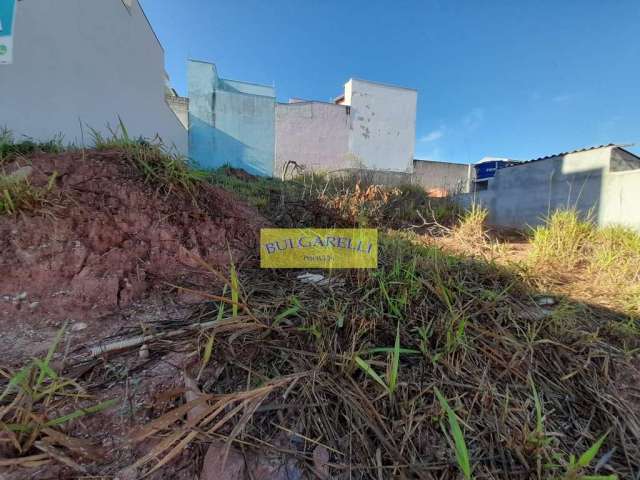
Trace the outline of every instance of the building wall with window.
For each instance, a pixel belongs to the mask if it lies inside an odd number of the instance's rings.
[[[174,146],[182,153],[187,153],[187,131],[165,101],[164,51],[137,0],[23,0],[16,3],[13,64],[0,65],[0,125],[11,130],[17,141],[26,137],[44,141],[62,133],[65,143],[91,145],[88,126],[108,134],[107,124],[116,127],[120,116],[130,135],[152,138],[158,135],[167,145]]]

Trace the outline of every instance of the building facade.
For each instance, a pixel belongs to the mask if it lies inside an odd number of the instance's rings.
[[[28,138],[44,142],[62,134],[64,143],[91,145],[88,126],[109,136],[108,124],[115,128],[121,118],[130,136],[150,138],[160,137],[166,145],[175,147],[181,153],[187,153],[187,131],[165,101],[165,86],[164,51],[137,0],[30,0],[15,2],[12,63],[0,65],[0,126],[12,131],[17,141]]]
[[[268,176],[281,176],[287,166],[293,162],[304,170],[328,172],[348,168],[378,170],[411,173],[414,149],[417,94],[415,90],[352,79],[345,86],[344,93],[334,102],[292,100],[288,103],[276,103],[274,87],[219,78],[215,65],[191,60],[188,69],[189,91],[188,96],[190,157],[205,169],[228,165],[244,169],[253,174]]]
[[[345,86],[343,104],[350,106],[352,119],[349,143],[349,151],[356,159],[360,160],[366,169],[412,172],[415,143],[417,95],[416,90],[352,78]]]
[[[273,87],[226,79],[219,77],[215,65],[206,62],[188,61],[189,121],[189,157],[201,167],[209,169],[227,165],[237,168],[241,168],[254,175],[273,176],[275,141],[275,93]]]
[[[349,155],[349,135],[351,128],[351,116],[349,107],[330,103],[310,101],[292,101],[288,104],[278,103],[276,108],[275,176],[282,176],[289,162],[294,162],[310,171],[330,171],[348,167],[353,161]]]

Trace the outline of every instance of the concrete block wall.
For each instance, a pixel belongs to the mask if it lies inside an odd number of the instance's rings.
[[[470,179],[470,165],[416,159],[413,163],[413,182],[418,185],[422,186],[426,190],[441,190],[450,193],[460,193],[468,191],[468,183]]]
[[[611,160],[620,157],[616,147],[607,147],[555,156],[499,170],[494,178],[490,180],[488,190],[468,194],[460,197],[460,202],[467,207],[474,202],[489,209],[489,221],[494,225],[524,229],[542,224],[546,216],[558,209],[576,208],[585,218],[590,218],[600,226],[616,224],[625,225],[640,231],[640,169],[615,171],[619,163]],[[626,156],[625,168],[634,165],[633,157]]]
[[[413,174],[405,172],[397,172],[386,170],[375,170],[356,168],[345,168],[330,172],[330,176],[334,178],[345,178],[357,180],[363,185],[382,185],[391,187],[413,184]]]
[[[349,146],[349,138],[351,117],[349,107],[329,103],[317,102],[298,102],[276,105],[275,175],[280,177],[287,162],[294,161],[307,170],[316,171],[329,171],[356,165],[350,165]]]
[[[187,132],[165,101],[164,51],[137,1],[131,0],[128,7],[120,0],[29,0],[16,2],[16,13],[13,64],[0,66],[0,125],[13,131],[17,141],[28,137],[45,142],[62,133],[65,143],[91,145],[86,126],[81,130],[80,122],[108,134],[107,122],[116,127],[120,115],[131,136],[152,138],[159,135],[167,145],[174,145],[182,153],[187,153]]]
[[[628,226],[639,232],[640,232],[640,169],[614,172],[610,172],[604,177],[603,192],[603,196],[604,200],[601,205],[600,216],[600,225],[612,225],[616,224]]]

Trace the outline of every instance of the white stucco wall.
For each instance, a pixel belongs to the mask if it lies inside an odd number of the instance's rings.
[[[345,86],[345,103],[351,106],[351,114],[352,120],[349,147],[351,153],[362,160],[366,168],[408,172],[412,171],[415,143],[415,131],[417,100],[417,91],[409,89],[356,79],[352,79]]]
[[[105,132],[107,123],[116,125],[120,115],[131,136],[154,137],[157,133],[167,145],[174,145],[182,153],[187,153],[187,132],[165,101],[164,52],[137,1],[126,1],[132,8],[127,8],[122,0],[24,0],[17,3],[14,43],[14,64],[0,66],[0,125],[9,128],[19,141],[22,135],[45,141],[62,132],[66,143],[82,144],[80,122]],[[91,144],[86,127],[84,133],[85,144]]]
[[[281,176],[284,167],[290,160],[312,171],[328,171],[353,166],[349,164],[349,148],[350,118],[349,109],[345,106],[319,102],[297,102],[276,105],[276,158],[274,176]]]

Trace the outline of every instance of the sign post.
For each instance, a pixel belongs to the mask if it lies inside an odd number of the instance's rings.
[[[7,64],[11,64],[13,60],[13,34],[15,18],[15,14],[16,0],[0,0],[0,65]]]

